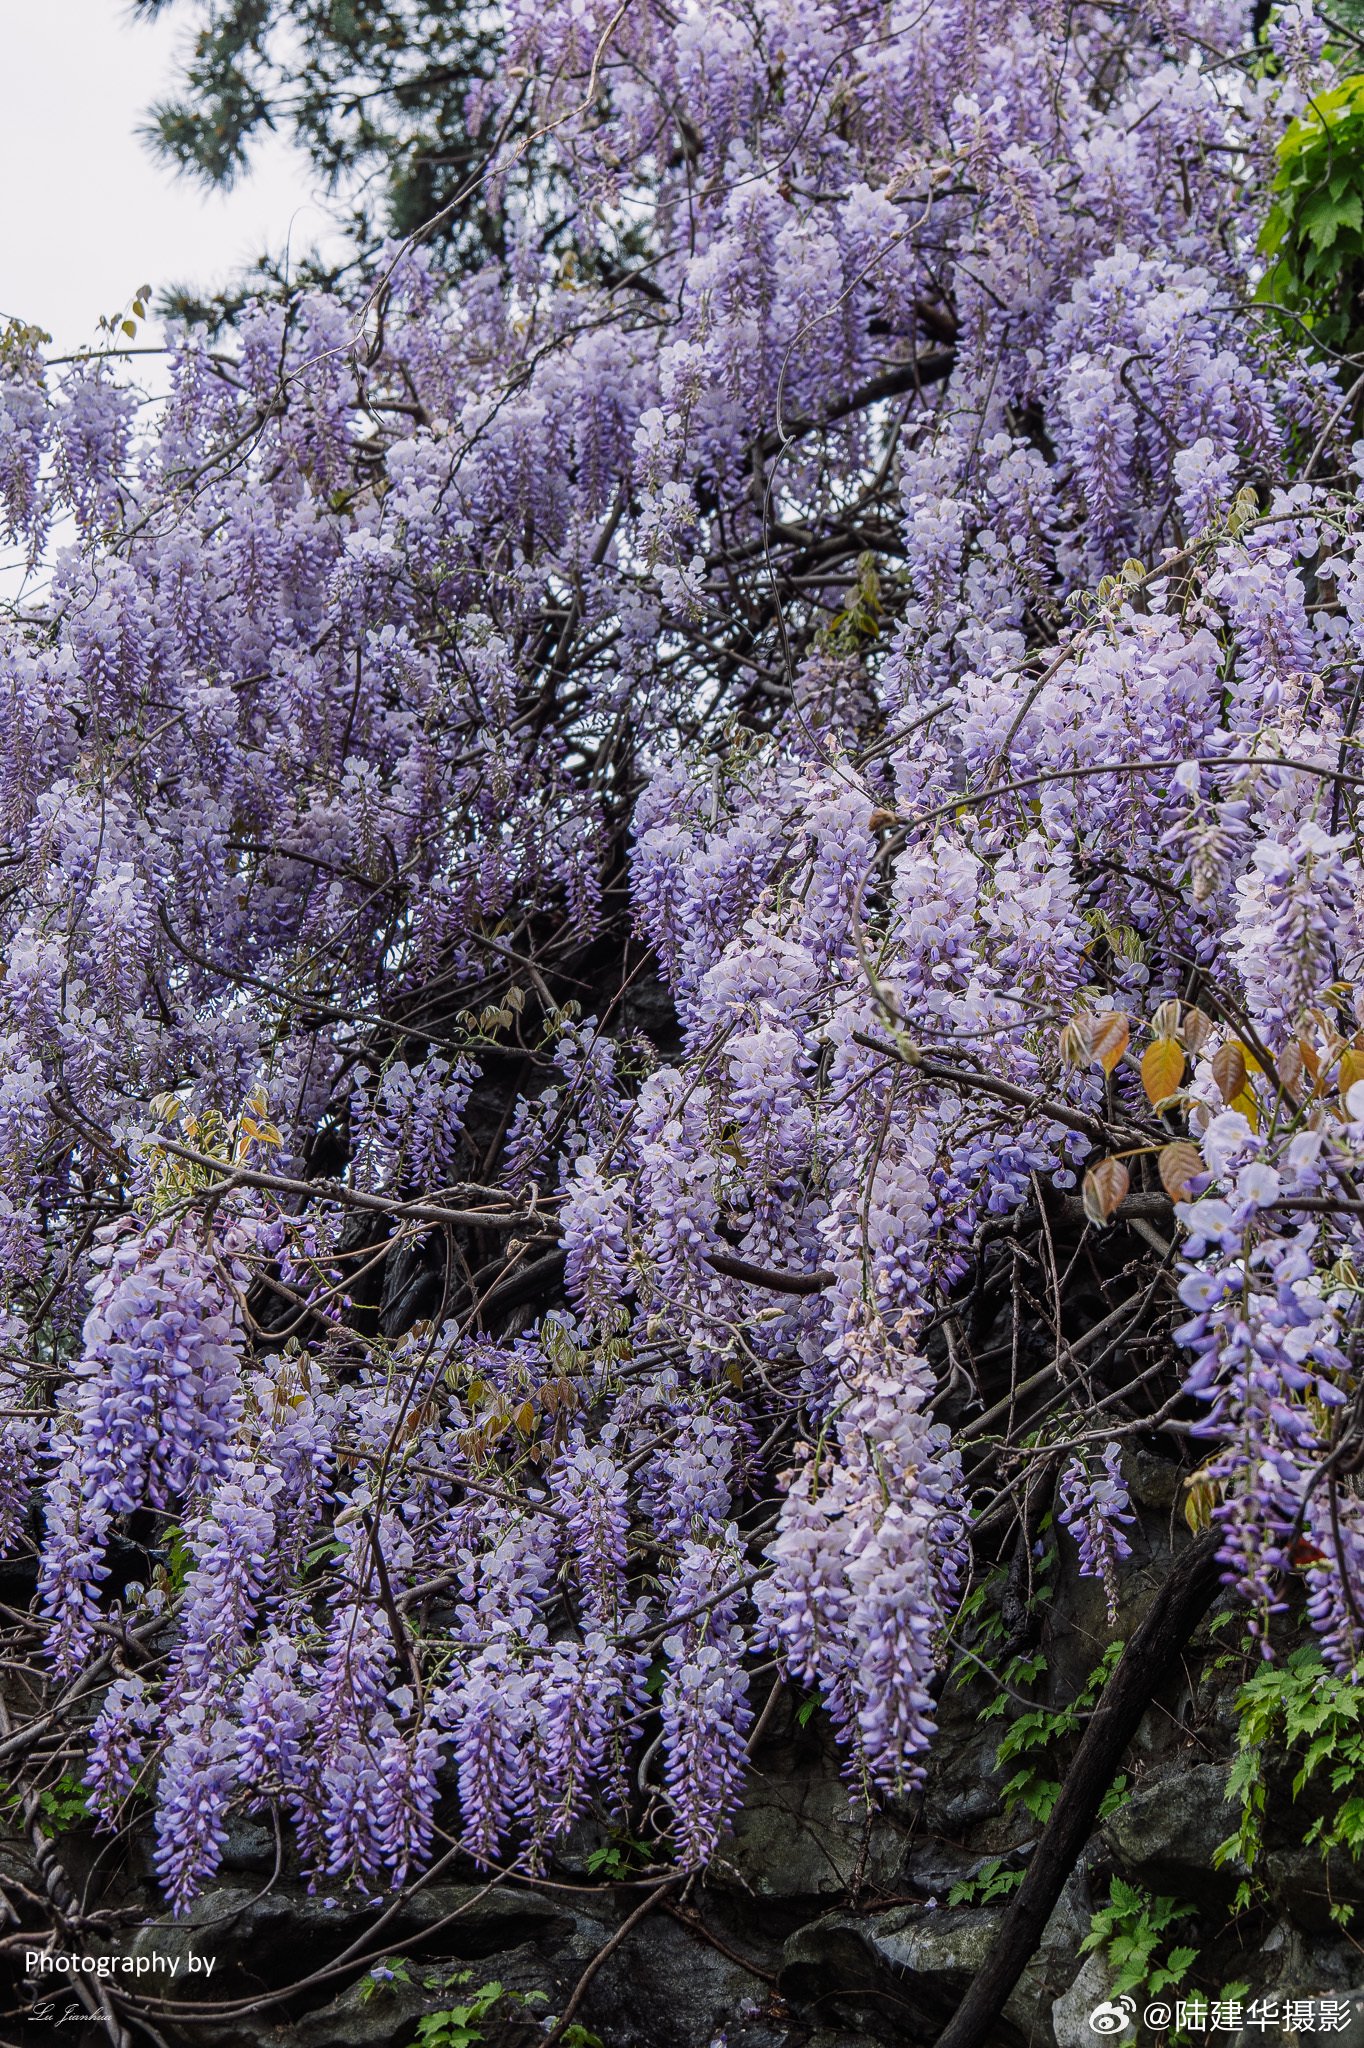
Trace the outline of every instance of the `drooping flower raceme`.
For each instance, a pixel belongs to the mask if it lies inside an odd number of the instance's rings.
[[[1343,1669],[1357,1656],[1356,1325],[1364,1148],[1361,870],[1351,765],[1364,637],[1364,511],[1333,368],[1249,301],[1274,146],[1332,62],[1306,15],[1284,14],[1269,69],[1239,0],[1175,0],[1152,15],[1036,6],[760,1],[745,11],[512,3],[469,114],[487,143],[488,239],[453,272],[424,243],[386,251],[379,286],[252,305],[223,339],[174,335],[165,403],[146,408],[105,359],[49,364],[29,329],[0,337],[0,520],[31,558],[75,530],[0,628],[0,1375],[0,1540],[38,1588],[15,1661],[77,1683],[61,1724],[111,1825],[153,1802],[156,1868],[177,1910],[211,1879],[237,1814],[279,1818],[312,1881],[373,1891],[414,1880],[446,1837],[477,1865],[544,1869],[579,1824],[644,1829],[689,1868],[717,1854],[742,1798],[763,1662],[816,1691],[866,1797],[920,1784],[965,1598],[985,1597],[1036,1468],[1061,1458],[1059,1513],[1112,1606],[1132,1524],[1114,1444],[1172,1414],[1228,1578],[1265,1629],[1302,1572],[1312,1624]],[[1065,1275],[1095,1271],[1124,1313],[1165,1314],[1168,1244],[1181,1262],[1178,1346],[1121,1330],[1083,1362]],[[1056,1378],[1019,1407],[1019,1347],[1041,1317]]]
[[[232,1262],[188,1228],[158,1225],[147,1233],[119,1234],[104,1248],[104,1266],[84,1328],[84,1352],[76,1367],[69,1401],[57,1419],[50,1451],[58,1467],[47,1491],[48,1537],[41,1581],[44,1609],[54,1622],[49,1649],[58,1671],[71,1671],[92,1640],[97,1585],[108,1573],[101,1555],[111,1516],[147,1505],[166,1509],[226,1473],[240,1404],[242,1326]]]
[[[1131,1554],[1131,1545],[1123,1531],[1134,1521],[1120,1467],[1120,1448],[1115,1441],[1105,1446],[1100,1471],[1090,1470],[1083,1459],[1072,1459],[1064,1469],[1059,1480],[1057,1521],[1071,1532],[1078,1547],[1081,1574],[1102,1581],[1110,1625],[1116,1624],[1118,1607],[1117,1564]]]

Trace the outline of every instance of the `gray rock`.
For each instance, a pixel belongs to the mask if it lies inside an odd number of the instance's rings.
[[[834,1912],[798,1930],[786,1943],[778,1989],[803,2019],[840,2022],[862,2040],[918,2043],[931,2041],[953,2009],[998,1926],[999,1913],[987,1908],[979,1912],[943,1914],[956,1926],[937,1944],[927,1933],[916,1948],[909,1927],[926,1916],[896,1910],[876,1917]]]
[[[1169,1511],[1181,1497],[1183,1490],[1183,1468],[1140,1447],[1129,1447],[1123,1453],[1122,1468],[1131,1498],[1140,1505],[1158,1511]]]
[[[1179,1765],[1143,1779],[1122,1807],[1108,1817],[1102,1831],[1115,1859],[1126,1874],[1154,1891],[1229,1898],[1245,1873],[1239,1863],[1213,1869],[1213,1852],[1236,1828],[1236,1808],[1226,1799],[1227,1768],[1220,1764]]]
[[[604,1931],[537,1894],[517,1889],[433,1885],[401,1903],[349,1974],[315,1989],[325,2020],[316,2013],[286,2024],[279,2008],[265,2003],[250,2025],[195,2020],[193,2038],[205,2048],[245,2048],[249,2042],[276,2048],[327,2048],[370,2043],[386,2048],[385,2028],[396,2009],[405,2022],[404,2002],[397,1991],[361,2003],[355,1985],[369,1961],[429,1930],[438,1931],[434,1966],[473,1967],[476,1983],[497,1977],[519,1989],[538,1988],[554,1995],[554,1958],[563,1956],[563,1975],[573,1971],[599,1946]],[[282,1883],[263,1896],[258,1886],[216,1885],[195,1900],[187,1917],[149,1922],[126,1944],[134,1955],[158,1956],[179,1964],[178,1970],[135,1981],[179,2003],[265,1995],[326,1967],[375,1930],[382,1909],[351,1894],[321,1897]],[[415,2010],[434,2009],[429,1995]]]
[[[396,1984],[367,1998],[356,1984],[332,2002],[304,2016],[287,2034],[292,2048],[357,2048],[404,2048],[411,2042],[418,2020],[425,2014],[437,2008],[438,2001],[417,1983],[406,1985]],[[458,2002],[458,1993],[452,1992],[444,2002],[448,2006]]]
[[[713,1884],[733,1875],[751,1894],[766,1898],[831,1897],[846,1894],[860,1866],[865,1884],[893,1891],[905,1855],[905,1835],[886,1815],[868,1815],[861,1803],[850,1796],[846,1783],[835,1777],[790,1777],[755,1780],[731,1841],[712,1877]]]
[[[974,1719],[966,1723],[946,1721],[932,1755],[922,1810],[924,1828],[951,1840],[1001,1812],[1001,1790],[1013,1770],[1003,1771],[995,1761],[1005,1724]]]
[[[665,1912],[656,1911],[629,1936],[593,1981],[579,2016],[611,2048],[707,2048],[718,2040],[724,2048],[787,2048],[789,2036],[784,2019],[773,2009],[770,1984]]]
[[[948,2018],[998,1938],[1006,1907],[944,1909],[896,1908],[877,1914],[833,1913],[799,1931],[787,1943],[779,1988],[802,2013],[837,1999],[840,2015],[871,2031],[872,2039],[930,2041]],[[1005,2005],[1000,2041],[1023,2041],[1051,2048],[1050,2012],[1059,1987],[1065,1984],[1090,1917],[1087,1885],[1082,1871],[1075,1872],[1051,1917],[1038,1951]]]
[[[917,1908],[900,1908],[864,1920],[864,1940],[872,1951],[900,1974],[938,1981],[963,1990],[993,1950],[1003,1916],[1002,1906],[925,1912]]]
[[[1334,2033],[1332,2038],[1344,2048],[1364,2048],[1364,1989],[1358,1987],[1337,1996],[1345,1997],[1353,2008],[1352,2018],[1344,2029]],[[1313,2040],[1319,2039],[1320,2035],[1314,2031]]]
[[[1316,1849],[1304,1848],[1270,1853],[1265,1860],[1265,1876],[1270,1893],[1283,1912],[1301,1928],[1323,1935],[1336,1931],[1330,1912],[1332,1905],[1347,1905],[1357,1908],[1364,1905],[1364,1866],[1335,1851],[1324,1862]]]
[[[260,1822],[239,1818],[229,1824],[220,1866],[227,1871],[241,1871],[268,1876],[275,1870],[277,1851],[273,1831]]]
[[[1050,2013],[1051,2027],[1055,2048],[1092,2048],[1103,2037],[1089,2027],[1089,2015],[1109,1999],[1110,1969],[1101,1954],[1091,1954],[1066,1990],[1053,2002]],[[1114,2038],[1132,2043],[1135,2039],[1135,2032],[1125,2031]]]
[[[512,1993],[533,1994],[526,2004],[509,1998],[484,2025],[491,2040],[536,2038],[544,2015],[555,2008],[554,1989],[545,1959],[533,1945],[526,1944],[471,1965],[458,1966],[408,1958],[408,1980],[370,1987],[363,1979],[347,1987],[338,1997],[297,2019],[287,2037],[290,2048],[409,2048],[419,2018],[466,2004],[481,1987],[495,1980]],[[580,1946],[573,1960],[579,1966],[595,1949],[590,1938]]]
[[[1349,2048],[1364,2048],[1364,1989],[1325,1994],[1339,2000],[1346,2000],[1353,2008],[1351,2016],[1343,2028],[1326,2032],[1315,2024],[1302,2030],[1282,2025],[1275,2029],[1253,2026],[1225,2036],[1231,2048],[1258,2048],[1267,2041],[1276,2044],[1276,2048],[1314,2048],[1323,2040]],[[1308,1989],[1297,1989],[1272,1995],[1317,2000],[1323,1995],[1318,1985]]]
[[[1330,1937],[1310,1935],[1285,1918],[1274,1925],[1259,1951],[1264,1965],[1255,1980],[1286,1997],[1327,1994],[1343,1995],[1359,1980],[1359,1948],[1334,1927]]]
[[[987,1859],[931,1837],[910,1843],[904,1863],[904,1877],[910,1887],[940,1901],[945,1900],[954,1886],[975,1876]]]

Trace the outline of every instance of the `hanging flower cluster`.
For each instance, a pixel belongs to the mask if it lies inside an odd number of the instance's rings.
[[[1150,17],[1037,5],[759,0],[749,9],[508,0],[504,67],[479,93],[506,252],[452,281],[416,246],[388,249],[373,288],[251,307],[226,348],[180,333],[154,426],[105,359],[50,369],[27,329],[0,345],[0,518],[49,574],[0,622],[0,1358],[5,1373],[0,1539],[35,1575],[26,1664],[75,1689],[93,1809],[113,1828],[152,1802],[156,1868],[177,1911],[213,1878],[234,1815],[273,1812],[316,1882],[401,1885],[449,1842],[484,1867],[542,1868],[573,1828],[623,1825],[689,1867],[723,1843],[774,1685],[813,1687],[866,1797],[921,1783],[960,1606],[1018,1510],[1018,1459],[1060,1470],[1058,1513],[1112,1603],[1132,1521],[1119,1446],[1173,1413],[1202,1460],[1190,1498],[1265,1629],[1297,1577],[1332,1658],[1357,1655],[1364,1537],[1353,1338],[1364,1270],[1364,887],[1352,765],[1364,636],[1364,487],[1333,372],[1248,307],[1272,141],[1327,70],[1311,36],[1271,78],[1237,0],[1172,0]],[[1002,1235],[1031,1215],[1056,1232],[1131,1228],[1162,1310],[1178,1245],[1181,1365],[1128,1366],[1057,1321],[1037,1428],[989,1346],[974,1360],[962,1306]],[[572,265],[543,253],[534,165],[577,198]],[[496,139],[507,94],[533,106],[536,151],[512,195]]]

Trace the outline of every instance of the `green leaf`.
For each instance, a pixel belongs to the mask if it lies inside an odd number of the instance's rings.
[[[1332,245],[1342,227],[1361,228],[1361,201],[1357,193],[1338,200],[1324,194],[1317,198],[1309,209],[1304,209],[1303,222],[1304,230],[1318,251],[1324,251]]]

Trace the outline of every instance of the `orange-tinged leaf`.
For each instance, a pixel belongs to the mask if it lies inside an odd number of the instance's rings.
[[[1082,1187],[1082,1200],[1085,1213],[1089,1220],[1101,1228],[1108,1223],[1129,1191],[1130,1177],[1126,1166],[1117,1158],[1106,1158],[1087,1171]]]
[[[1213,1029],[1212,1019],[1200,1007],[1194,1006],[1185,1011],[1182,1020],[1181,1035],[1190,1052],[1196,1056]]]
[[[1163,1147],[1158,1154],[1157,1165],[1162,1185],[1173,1201],[1181,1201],[1187,1198],[1189,1182],[1206,1171],[1205,1164],[1196,1146],[1187,1140],[1177,1140]]]
[[[1091,1035],[1091,1058],[1097,1060],[1108,1074],[1112,1074],[1127,1048],[1130,1032],[1129,1019],[1121,1012],[1104,1012],[1095,1018]]]
[[[1316,1047],[1307,1038],[1299,1038],[1297,1045],[1304,1069],[1314,1084],[1320,1079],[1322,1064],[1320,1055]]]
[[[1295,1096],[1299,1093],[1304,1071],[1304,1062],[1299,1044],[1291,1042],[1284,1048],[1277,1061],[1278,1074],[1284,1089],[1290,1094]]]
[[[1185,1063],[1184,1050],[1173,1037],[1162,1037],[1154,1040],[1143,1053],[1141,1063],[1142,1082],[1150,1102],[1155,1105],[1164,1101],[1176,1092],[1183,1078]]]
[[[529,1399],[525,1399],[515,1412],[514,1419],[517,1428],[523,1437],[528,1438],[534,1433],[536,1418],[535,1404]]]
[[[1353,1085],[1364,1078],[1364,1052],[1351,1045],[1341,1054],[1338,1071],[1338,1086],[1341,1097],[1345,1097]]]
[[[1237,1040],[1229,1040],[1219,1048],[1212,1061],[1212,1074],[1224,1101],[1230,1103],[1244,1091],[1247,1077],[1247,1067],[1244,1049]]]

